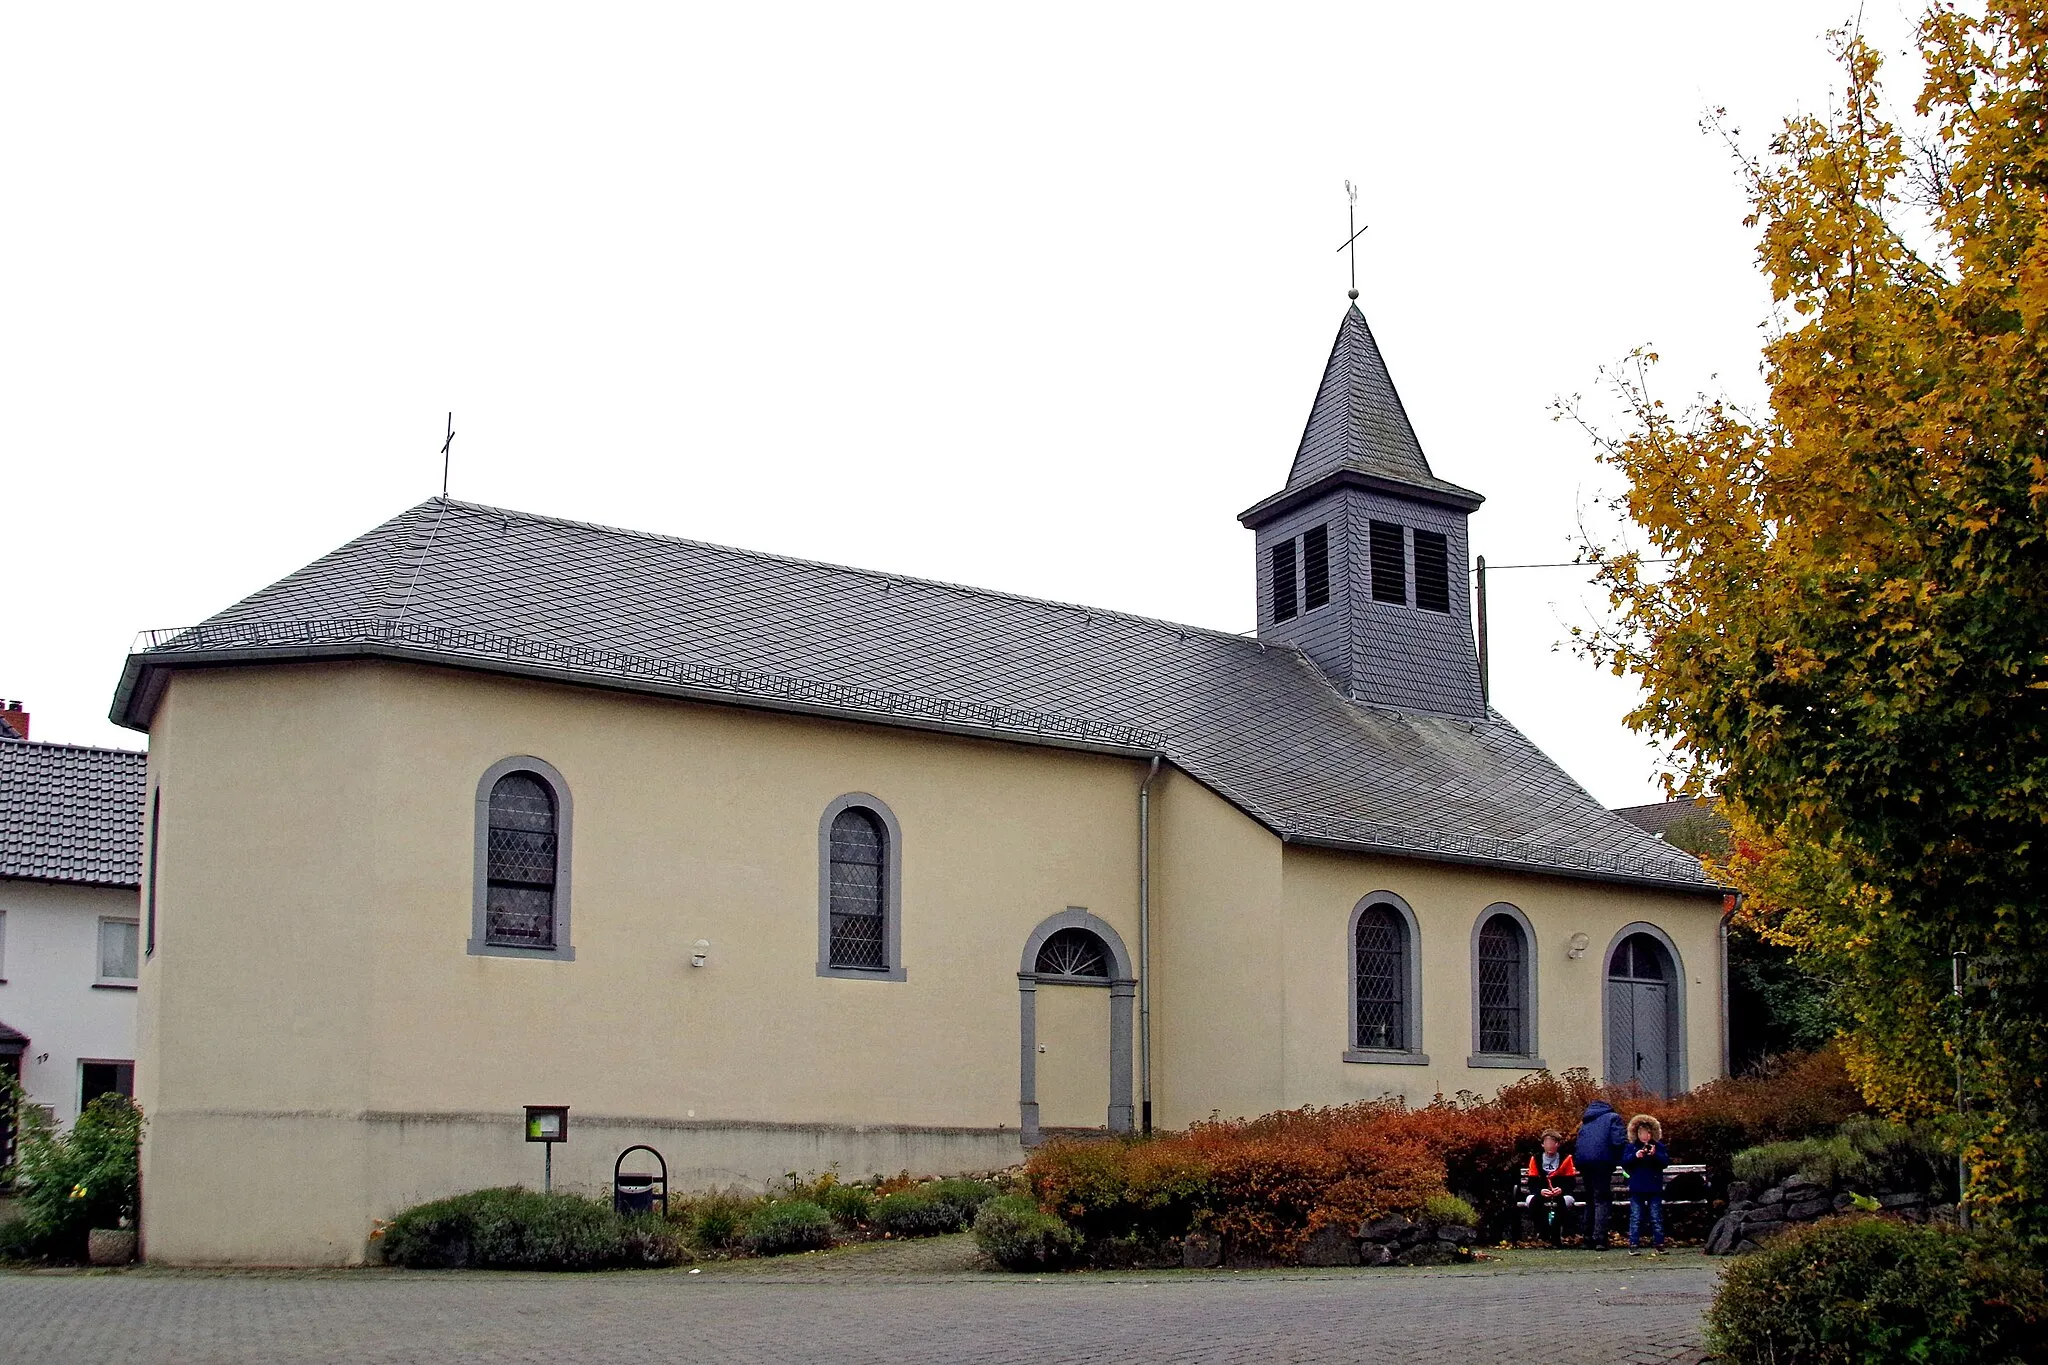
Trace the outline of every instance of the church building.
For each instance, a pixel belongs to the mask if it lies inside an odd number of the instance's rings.
[[[344,1263],[365,1258],[374,1222],[424,1198],[543,1178],[523,1107],[568,1106],[567,1140],[550,1150],[555,1187],[602,1193],[621,1150],[644,1141],[664,1153],[678,1189],[764,1183],[791,1171],[947,1173],[1005,1168],[1052,1133],[1115,1132],[1399,1094],[1414,1103],[1571,1067],[1673,1093],[1723,1071],[1722,894],[1692,857],[1611,815],[1486,703],[1473,645],[1467,521],[1482,497],[1432,473],[1362,313],[1344,317],[1285,486],[1239,516],[1255,537],[1255,636],[434,498],[197,625],[153,634],[126,662],[111,714],[149,736],[136,1083],[146,1113],[144,1251],[162,1263]]]

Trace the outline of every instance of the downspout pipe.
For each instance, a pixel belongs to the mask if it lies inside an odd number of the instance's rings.
[[[1162,756],[1154,754],[1138,795],[1138,950],[1139,1050],[1141,1093],[1141,1132],[1149,1136],[1153,1130],[1153,1110],[1151,1042],[1150,869],[1150,804],[1151,788],[1161,769]]]
[[[1741,904],[1742,896],[1740,892],[1731,892],[1724,896],[1724,911],[1720,918],[1718,931],[1720,980],[1720,1045],[1723,1076],[1732,1075],[1730,959],[1730,925]]]

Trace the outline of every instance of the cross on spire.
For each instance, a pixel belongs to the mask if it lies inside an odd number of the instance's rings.
[[[1348,250],[1350,254],[1350,285],[1348,297],[1354,301],[1360,296],[1357,287],[1355,242],[1366,229],[1357,226],[1355,220],[1355,210],[1357,199],[1357,186],[1348,179],[1344,182],[1348,200],[1347,219],[1350,232],[1345,243],[1338,248],[1340,252]]]

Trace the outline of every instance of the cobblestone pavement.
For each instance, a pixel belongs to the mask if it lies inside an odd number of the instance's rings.
[[[1162,1362],[1699,1362],[1700,1320],[1718,1269],[1695,1253],[1655,1261],[1567,1252],[1518,1254],[1492,1265],[1426,1270],[1152,1273],[1023,1277],[970,1272],[960,1238],[880,1255],[846,1253],[673,1272],[572,1276],[370,1271],[277,1273],[128,1272],[0,1275],[0,1362],[45,1365],[187,1362],[389,1365],[405,1362],[801,1362]]]

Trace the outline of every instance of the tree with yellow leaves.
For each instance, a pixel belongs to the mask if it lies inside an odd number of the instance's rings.
[[[1835,982],[1851,1069],[1873,1103],[1898,1116],[1953,1113],[1959,1072],[1968,1114],[1955,1123],[1974,1212],[2048,1242],[2048,666],[2048,7],[1993,0],[1979,13],[1938,5],[1916,30],[1924,80],[1910,115],[1885,105],[1879,56],[1853,32],[1836,35],[1845,89],[1828,112],[1789,118],[1761,158],[1743,161],[1777,318],[1762,352],[1769,411],[1752,414],[1710,397],[1673,411],[1651,394],[1652,354],[1640,350],[1611,378],[1626,415],[1618,431],[1594,433],[1628,487],[1617,503],[1655,552],[1587,544],[1616,610],[1614,625],[1586,637],[1593,655],[1646,688],[1630,723],[1668,746],[1682,792],[1718,791],[1733,827],[1734,851],[1717,865],[1772,934],[1797,946]],[[1953,954],[1967,954],[1966,996],[1951,998]]]

